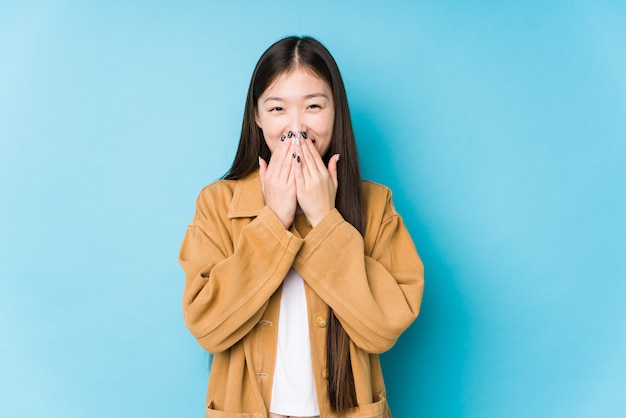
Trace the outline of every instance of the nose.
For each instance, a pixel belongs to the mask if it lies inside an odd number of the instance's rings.
[[[304,119],[303,114],[302,116],[299,112],[295,112],[297,113],[294,113],[291,119],[288,124],[289,125],[287,131],[291,131],[295,134],[305,132],[307,128]]]

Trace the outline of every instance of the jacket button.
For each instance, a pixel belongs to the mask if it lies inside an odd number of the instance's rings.
[[[321,317],[319,317],[317,321],[320,328],[323,328],[327,326],[327,320]]]
[[[328,369],[324,369],[322,372],[322,377],[325,379],[329,378],[328,377]]]

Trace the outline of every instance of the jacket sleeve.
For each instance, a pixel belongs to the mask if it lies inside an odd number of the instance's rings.
[[[179,260],[186,274],[186,280],[183,293],[183,311],[185,323],[193,335],[207,351],[215,353],[225,351],[247,334],[261,318],[270,297],[279,287],[292,264],[294,258],[303,241],[283,228],[280,222],[269,208],[265,207],[256,218],[242,229],[239,238],[234,237],[231,222],[227,217],[229,200],[209,188],[205,188],[198,199],[194,219],[188,227],[181,248]]]
[[[386,190],[386,200],[384,210],[367,214],[366,241],[372,244],[366,245],[360,233],[335,210],[328,214],[307,236],[294,265],[309,285],[332,309],[355,344],[369,353],[381,353],[391,348],[401,334],[418,315],[424,287],[423,266],[410,236],[400,217],[394,210],[390,191]]]

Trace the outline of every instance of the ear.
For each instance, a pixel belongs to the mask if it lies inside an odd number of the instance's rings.
[[[257,106],[256,108],[255,106],[254,112],[255,118],[255,122],[257,126],[261,129],[262,129],[262,125],[261,124],[259,115]]]

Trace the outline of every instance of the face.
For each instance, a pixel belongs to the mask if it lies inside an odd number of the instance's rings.
[[[309,71],[300,68],[293,71],[280,75],[266,90],[258,100],[255,119],[257,124],[262,130],[269,149],[272,153],[280,143],[280,137],[291,131],[298,131],[305,132],[310,140],[314,140],[315,147],[322,156],[328,151],[332,136],[335,112],[331,89],[326,82]]]

